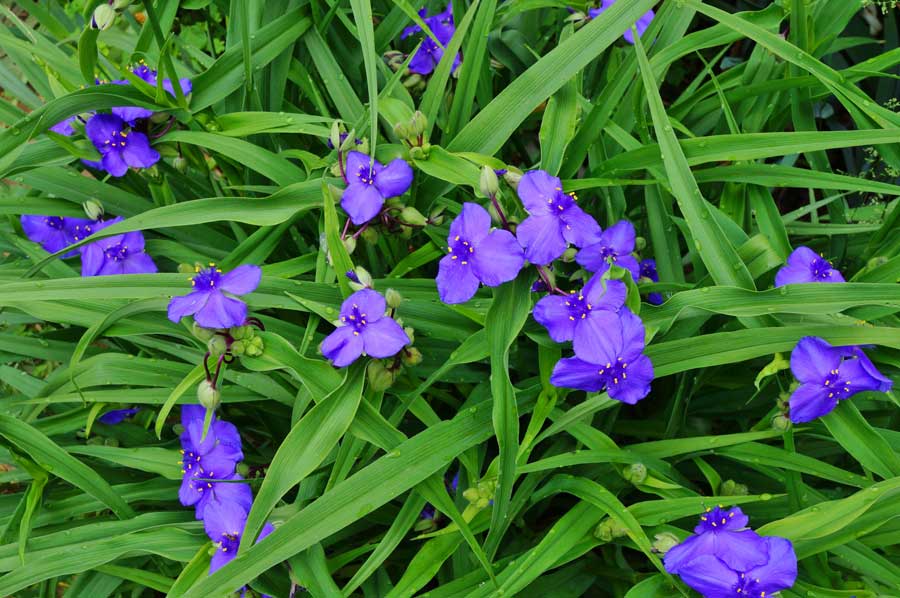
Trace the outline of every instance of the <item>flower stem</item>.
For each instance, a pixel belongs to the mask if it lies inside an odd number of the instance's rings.
[[[505,230],[510,230],[510,226],[505,214],[496,197],[496,194],[491,194],[490,197],[492,204],[498,215],[501,221],[502,225]]]

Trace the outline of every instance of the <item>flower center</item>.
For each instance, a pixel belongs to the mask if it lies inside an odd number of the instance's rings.
[[[73,237],[76,242],[88,237],[93,234],[93,230],[92,225],[88,224],[82,226],[79,224],[74,227]]]
[[[569,320],[574,321],[585,319],[590,311],[592,310],[592,305],[588,303],[584,295],[579,292],[571,291],[565,302],[569,312]]]
[[[737,513],[733,510],[726,510],[718,506],[712,509],[707,508],[705,514],[700,517],[700,525],[704,528],[704,532],[709,532],[720,531],[726,528],[729,522]]]
[[[735,595],[738,596],[748,598],[767,598],[767,592],[759,589],[762,581],[758,578],[749,578],[743,573],[741,573],[739,582],[735,589]]]
[[[189,487],[201,494],[205,491],[211,490],[213,486],[212,482],[206,480],[207,478],[211,479],[215,476],[214,472],[209,471],[204,471],[202,475],[203,480],[193,476],[189,482]]]
[[[550,211],[559,213],[563,212],[571,207],[577,199],[577,196],[573,193],[564,193],[561,188],[556,188],[556,194],[552,197],[548,198],[548,207],[552,210]]]
[[[367,314],[362,312],[357,304],[353,304],[352,309],[350,314],[346,316],[341,316],[341,321],[346,325],[352,326],[354,330],[354,335],[357,337],[367,324]]]
[[[375,182],[375,174],[373,170],[367,165],[363,165],[359,170],[357,176],[358,179],[361,183],[372,186]]]
[[[828,398],[836,398],[839,400],[845,398],[851,394],[850,388],[851,384],[851,380],[841,380],[841,375],[839,369],[834,369],[829,372],[824,382],[824,386],[829,390]]]
[[[460,260],[460,265],[468,265],[470,259],[474,256],[475,250],[474,246],[466,240],[461,238],[458,234],[450,242],[448,248],[453,260]]]
[[[827,280],[831,275],[832,270],[831,265],[828,261],[822,258],[818,258],[809,265],[814,278],[820,280]]]
[[[217,544],[220,550],[225,553],[232,552],[236,552],[240,543],[240,532],[223,533],[220,541]]]
[[[58,230],[62,230],[64,226],[64,219],[60,217],[45,217],[44,221],[46,225],[50,227]]]
[[[129,254],[128,247],[127,245],[119,243],[108,247],[105,251],[105,255],[107,259],[117,262],[123,261],[127,259]]]
[[[628,365],[621,356],[614,362],[609,362],[604,366],[599,369],[598,374],[604,379],[607,386],[615,386],[628,379],[626,370]]]
[[[193,451],[182,451],[183,454],[182,459],[179,463],[182,467],[182,473],[184,474],[205,473],[201,465],[201,456]]]
[[[109,138],[104,141],[104,146],[112,148],[119,148],[124,149],[127,145],[127,141],[128,133],[124,131],[119,130],[112,133]]]
[[[192,286],[200,290],[210,291],[215,289],[219,283],[222,276],[222,271],[216,267],[214,263],[210,263],[210,267],[203,269],[194,269],[197,273],[191,280]]]

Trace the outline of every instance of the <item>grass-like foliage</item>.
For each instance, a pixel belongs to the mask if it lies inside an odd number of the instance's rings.
[[[769,597],[868,598],[900,596],[900,403],[892,388],[900,373],[900,100],[900,16],[894,2],[816,0],[428,0],[3,0],[0,4],[0,325],[0,594],[17,598],[428,597]]]

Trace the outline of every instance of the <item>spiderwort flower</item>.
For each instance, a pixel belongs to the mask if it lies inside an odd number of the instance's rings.
[[[385,166],[376,161],[371,165],[369,156],[360,152],[352,151],[347,154],[345,179],[348,184],[342,195],[341,206],[349,216],[354,225],[361,225],[378,215],[386,199],[402,195],[410,188],[413,178],[412,168],[402,159],[396,159]]]
[[[208,536],[213,542],[217,549],[211,559],[209,573],[210,575],[235,558],[242,539],[249,510],[234,502],[219,502],[209,504],[204,519],[204,528]],[[270,523],[266,523],[261,532],[256,542],[260,541],[274,531],[274,527]]]
[[[635,25],[639,36],[643,36],[646,30],[650,25],[655,16],[654,10],[649,10],[636,21]],[[596,18],[606,10],[612,7],[616,0],[602,0],[600,8],[588,9],[588,16],[592,19]],[[634,45],[634,33],[630,27],[623,34],[624,39],[630,44]]]
[[[112,410],[104,414],[98,418],[98,421],[107,425],[116,425],[140,411],[140,408],[130,408],[126,409],[122,409]]]
[[[643,353],[645,342],[645,331],[641,320],[626,307],[622,307],[618,313],[602,310],[593,315],[591,325],[597,334],[583,336],[580,351],[576,349],[576,357],[562,359],[557,363],[551,376],[551,383],[556,386],[591,391],[599,391],[605,387],[610,397],[628,404],[635,404],[648,395],[654,375],[652,363]]]
[[[55,133],[65,136],[70,136],[74,135],[75,131],[72,125],[76,118],[74,115],[50,127],[49,130]]]
[[[362,289],[350,295],[342,304],[340,314],[340,325],[322,342],[321,349],[324,356],[331,361],[335,367],[344,367],[351,364],[363,354],[378,358],[390,357],[412,342],[405,331],[392,317],[385,315],[387,305],[384,297],[376,291],[369,289]]]
[[[92,234],[95,222],[90,220],[77,218],[34,215],[22,215],[19,220],[28,239],[39,244],[49,253],[54,253]],[[69,257],[76,254],[73,250],[62,257]]]
[[[511,233],[505,230],[491,230],[491,217],[484,208],[474,203],[464,203],[461,213],[451,224],[448,240],[448,255],[440,260],[436,281],[440,297],[443,302],[451,304],[468,301],[476,292],[480,283],[490,286],[496,286],[514,279],[524,264],[523,250]]]
[[[839,270],[833,268],[829,262],[809,248],[801,245],[791,253],[787,260],[787,264],[777,272],[774,286],[779,287],[790,284],[808,283],[817,282],[831,283],[846,282]]]
[[[160,158],[159,153],[151,147],[147,136],[143,133],[135,131],[127,131],[127,123],[117,116],[110,114],[96,114],[86,123],[85,130],[88,137],[103,157],[99,162],[89,164],[106,171],[113,176],[120,177],[126,173],[129,167],[146,168],[153,166]]]
[[[597,323],[605,323],[605,318],[596,318],[605,311],[616,312],[624,305],[627,293],[626,284],[616,280],[603,281],[601,275],[594,275],[581,291],[572,291],[567,295],[550,294],[538,301],[533,310],[534,319],[546,328],[551,338],[557,342],[574,341],[576,354],[583,354],[591,349],[592,337],[605,334],[605,330],[597,328]]]
[[[747,528],[749,519],[738,506],[725,510],[721,505],[714,508],[707,508],[694,530],[695,535],[689,536],[685,541],[670,549],[665,556],[664,562],[667,572],[680,574],[685,565],[701,556],[709,555],[722,560],[727,566],[737,570],[745,570],[766,564],[767,555],[759,550],[764,539],[755,532]]]
[[[591,242],[600,234],[600,228],[596,221],[576,204],[576,195],[563,193],[561,180],[542,170],[534,170],[524,174],[518,184],[517,192],[529,216],[518,227],[516,233],[519,242],[525,249],[525,256],[528,261],[537,265],[544,265],[548,264],[563,254],[569,242],[578,247],[582,247]]]
[[[628,270],[636,282],[640,277],[640,268],[636,259],[632,254],[635,248],[636,233],[633,224],[626,220],[622,220],[604,231],[591,243],[583,247],[576,256],[576,261],[589,271],[602,274],[609,269],[610,261],[614,264]]]
[[[261,277],[261,270],[257,265],[241,265],[225,275],[212,262],[209,267],[204,269],[196,268],[196,275],[192,277],[191,283],[195,290],[188,295],[173,297],[168,306],[168,318],[177,324],[183,317],[194,315],[195,322],[202,328],[223,329],[244,325],[247,315],[247,304],[231,295],[245,295],[255,290],[259,284]]]
[[[95,276],[152,273],[157,272],[157,268],[151,257],[144,252],[145,241],[143,235],[139,230],[107,237],[80,247],[82,262],[82,277]],[[122,220],[118,218],[100,223],[94,227],[94,232]]]
[[[429,35],[424,38],[421,45],[409,64],[410,71],[421,75],[428,75],[435,69],[442,59],[444,54],[446,45],[450,42],[455,32],[452,10],[452,4],[448,4],[447,8],[442,12],[430,17],[426,17],[426,9],[419,10],[419,14],[440,43],[435,42]],[[404,30],[401,39],[422,31],[421,27],[415,24]],[[455,71],[460,63],[460,57],[457,53],[450,72]]]
[[[846,399],[861,391],[874,391],[887,392],[892,388],[892,382],[882,375],[860,348],[834,347],[823,339],[816,337],[803,337],[797,344],[790,357],[791,371],[801,384],[792,394],[789,401],[791,421],[795,423],[807,422],[827,414],[835,408],[839,400]]]
[[[643,259],[639,264],[640,272],[640,278],[652,282],[659,282],[659,276],[658,274],[655,259]],[[661,305],[664,301],[663,295],[657,292],[648,293],[647,300],[651,305]]]

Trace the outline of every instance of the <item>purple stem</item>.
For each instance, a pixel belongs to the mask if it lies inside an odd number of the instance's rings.
[[[497,212],[500,219],[502,223],[503,228],[510,231],[510,226],[505,214],[496,198],[496,194],[491,194],[490,197],[493,206]]]

